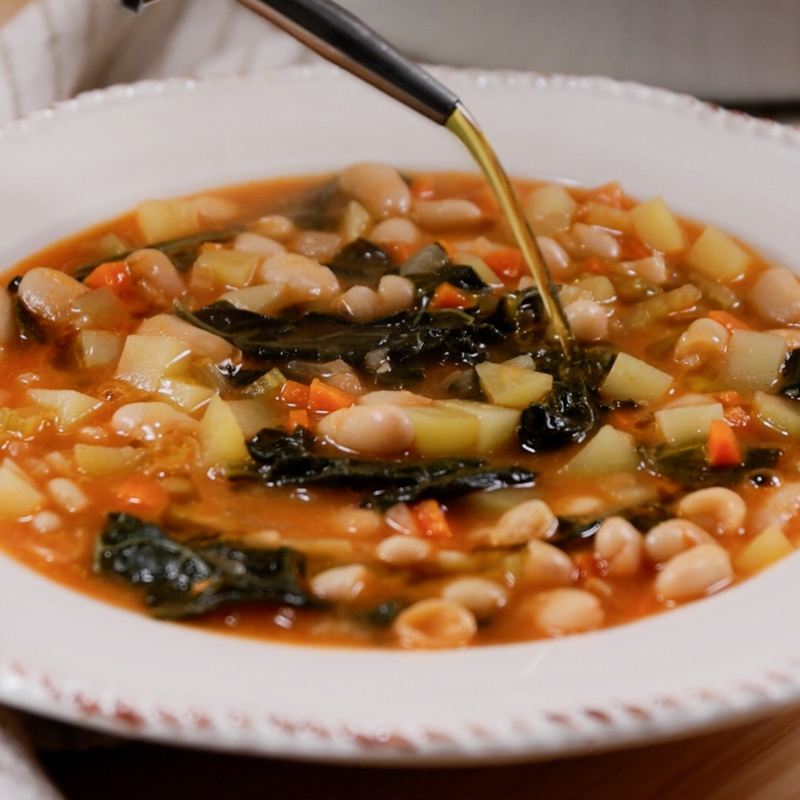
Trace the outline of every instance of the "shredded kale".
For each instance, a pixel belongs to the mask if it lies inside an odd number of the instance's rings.
[[[782,366],[782,381],[777,393],[794,400],[800,400],[800,350],[792,350],[788,355]]]
[[[608,516],[598,517],[589,515],[580,517],[570,516],[559,516],[556,534],[547,541],[562,548],[592,539]],[[666,506],[658,504],[647,504],[632,507],[612,512],[614,516],[618,516],[627,520],[640,532],[645,533],[657,524],[673,517]]]
[[[344,246],[334,257],[328,265],[336,275],[343,289],[347,288],[352,285],[362,285],[376,290],[382,277],[395,270],[391,257],[380,247],[362,238],[358,238]]]
[[[94,572],[114,576],[130,584],[144,588],[146,602],[156,616],[163,619],[179,619],[201,615],[226,606],[247,602],[268,602],[300,607],[322,605],[307,590],[304,578],[305,563],[303,555],[286,547],[262,550],[235,546],[221,541],[208,539],[182,544],[171,538],[158,526],[128,514],[108,514],[107,523],[95,545]]]
[[[20,300],[18,292],[19,286],[22,280],[22,276],[15,276],[8,284],[9,293],[11,293],[15,320],[18,331],[21,338],[26,341],[44,342],[47,338],[44,330],[41,324],[38,320],[24,305]]]
[[[259,477],[267,486],[319,486],[351,490],[362,495],[362,506],[385,510],[399,502],[415,502],[429,498],[440,500],[452,499],[474,491],[490,490],[532,484],[534,473],[517,466],[491,467],[484,460],[471,458],[446,458],[423,461],[366,460],[340,456],[319,455],[313,452],[313,436],[305,429],[299,426],[291,435],[275,429],[263,429],[247,443],[248,450],[258,466],[255,472],[246,468],[239,472],[231,472],[229,477],[238,478]]]

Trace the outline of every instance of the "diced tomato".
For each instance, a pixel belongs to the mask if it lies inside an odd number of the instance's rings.
[[[514,248],[505,248],[492,251],[485,256],[485,262],[494,273],[505,282],[510,283],[516,283],[522,275],[527,273],[527,269],[522,252]]]
[[[726,421],[717,419],[711,421],[708,439],[708,464],[712,467],[726,467],[741,466],[743,462],[742,449],[734,431]]]
[[[421,534],[434,539],[443,539],[452,537],[452,532],[444,511],[436,499],[426,499],[409,507]]]
[[[446,282],[439,285],[435,290],[428,307],[430,310],[449,309],[462,309],[469,308],[475,305],[475,300],[472,294],[459,289],[451,284]]]
[[[306,409],[308,405],[309,395],[309,386],[292,380],[287,380],[281,387],[277,395],[278,401],[289,407]]]
[[[312,414],[324,414],[353,405],[356,399],[352,394],[326,383],[315,377],[308,388],[307,410]]]
[[[149,476],[138,474],[128,475],[116,488],[115,494],[120,503],[140,516],[150,519],[158,518],[166,509],[170,501],[170,496],[166,489]]]
[[[92,289],[97,289],[105,286],[112,290],[115,294],[122,297],[132,293],[134,289],[134,284],[130,269],[125,261],[118,261],[106,262],[97,266],[84,280],[84,284]]]

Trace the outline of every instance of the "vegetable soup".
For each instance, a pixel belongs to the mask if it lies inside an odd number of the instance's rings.
[[[361,163],[332,176],[279,179],[180,199],[145,201],[134,212],[46,249],[10,270],[0,295],[3,378],[0,387],[0,546],[10,555],[74,589],[163,619],[285,642],[412,648],[458,647],[556,637],[631,621],[724,589],[791,553],[800,541],[800,283],[788,268],[773,265],[723,231],[678,219],[660,196],[636,203],[615,183],[589,190],[522,181],[515,184],[578,344],[569,360],[549,328],[539,293],[483,181],[465,174],[402,174],[386,164]]]

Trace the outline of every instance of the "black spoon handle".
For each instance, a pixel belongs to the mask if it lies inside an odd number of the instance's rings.
[[[288,32],[319,54],[438,123],[444,125],[458,103],[458,97],[421,68],[412,62],[360,20],[330,0],[237,0],[242,4]]]

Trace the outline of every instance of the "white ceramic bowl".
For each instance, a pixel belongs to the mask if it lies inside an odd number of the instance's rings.
[[[800,700],[800,557],[795,556],[731,590],[660,616],[613,629],[558,640],[461,651],[420,653],[303,648],[209,634],[110,607],[47,581],[8,559],[0,558],[0,701],[45,714],[116,732],[176,743],[303,758],[384,763],[466,763],[549,757],[664,739],[728,724]],[[421,169],[469,168],[469,161],[451,135],[334,70],[322,69],[217,81],[149,83],[92,93],[10,125],[0,131],[0,266],[5,267],[51,241],[131,207],[145,197],[168,196],[267,176],[335,170],[355,160],[378,159]],[[478,117],[512,173],[591,185],[617,179],[636,197],[661,193],[677,212],[729,228],[777,260],[800,271],[797,221],[800,217],[800,132],[717,110],[686,97],[606,80],[448,71],[442,75]]]

